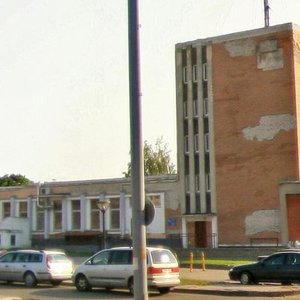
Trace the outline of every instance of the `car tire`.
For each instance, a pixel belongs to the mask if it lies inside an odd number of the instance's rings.
[[[24,276],[24,283],[26,287],[35,287],[37,285],[37,281],[35,275],[31,272],[26,272]]]
[[[128,287],[129,293],[130,295],[134,295],[134,281],[132,277],[131,277],[128,282]]]
[[[248,272],[242,272],[240,276],[240,283],[244,285],[249,285],[253,280],[251,274]]]
[[[158,290],[160,294],[166,294],[170,292],[170,287],[160,287],[162,288],[158,288]]]
[[[83,291],[90,291],[91,289],[91,287],[87,279],[83,274],[79,274],[79,276],[78,274],[75,280],[75,285],[78,291],[82,292]]]

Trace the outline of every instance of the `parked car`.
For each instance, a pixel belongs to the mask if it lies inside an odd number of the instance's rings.
[[[300,282],[300,251],[285,251],[272,254],[270,256],[264,257],[257,262],[250,264],[242,265],[231,268],[229,272],[229,276],[231,280],[239,280],[243,284],[248,284],[262,282],[276,282],[288,284],[298,282]]]
[[[118,288],[128,288],[130,293],[133,294],[134,287],[133,282],[134,270],[132,262],[133,250],[131,247],[119,247],[100,251],[88,259],[77,267],[73,275],[72,280],[78,291],[87,291],[94,287],[103,287],[107,289]],[[179,274],[179,269],[177,260],[170,250],[162,248],[147,247],[146,251],[147,259],[147,279],[149,288],[155,288],[161,293],[167,293],[172,288],[180,283]]]
[[[49,282],[54,285],[58,285],[65,280],[70,280],[73,272],[73,263],[63,252],[55,251],[22,250],[18,250],[14,251],[8,251],[7,253],[0,257],[0,281],[15,282],[23,282],[28,287],[34,287],[41,282]]]

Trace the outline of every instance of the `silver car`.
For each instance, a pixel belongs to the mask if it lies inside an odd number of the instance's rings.
[[[49,282],[54,285],[58,285],[65,280],[70,280],[73,272],[73,264],[71,260],[66,257],[65,253],[57,251],[20,250],[15,251],[10,251],[0,257],[0,281],[15,282],[23,282],[28,287],[35,287],[40,282]]]
[[[134,287],[133,284],[133,263],[132,265],[133,249],[130,247],[119,247],[100,251],[88,259],[77,267],[72,277],[73,282],[78,291],[87,291],[94,287],[103,287],[107,289],[118,288],[128,288],[130,293],[133,294]],[[178,261],[170,250],[162,248],[147,247],[147,268],[148,288],[156,288],[161,293],[167,293],[173,287],[180,284]]]

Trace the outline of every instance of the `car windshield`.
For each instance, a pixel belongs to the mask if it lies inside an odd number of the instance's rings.
[[[171,263],[175,263],[177,262],[175,257],[174,256],[170,251],[166,250],[154,250],[156,251],[151,251],[151,253],[152,259],[154,264],[160,264]]]

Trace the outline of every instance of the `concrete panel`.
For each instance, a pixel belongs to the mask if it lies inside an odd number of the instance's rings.
[[[291,130],[295,128],[295,116],[288,114],[281,114],[277,115],[273,115],[265,116],[261,117],[257,126],[244,128],[242,131],[244,138],[248,140],[255,140],[259,141],[270,140],[274,139],[277,134],[282,130],[287,131]]]
[[[260,52],[257,56],[257,68],[266,71],[278,69],[282,69],[284,65],[283,54],[283,50],[281,49],[279,49],[276,51],[261,53]]]
[[[243,56],[248,56],[255,55],[256,50],[256,46],[254,41],[251,39],[243,39],[239,40],[236,40],[227,42],[226,41],[224,45],[226,50],[228,51],[230,56],[232,57]]]
[[[280,215],[278,210],[258,210],[253,213],[245,218],[245,231],[246,235],[251,235],[267,231],[280,232]]]

